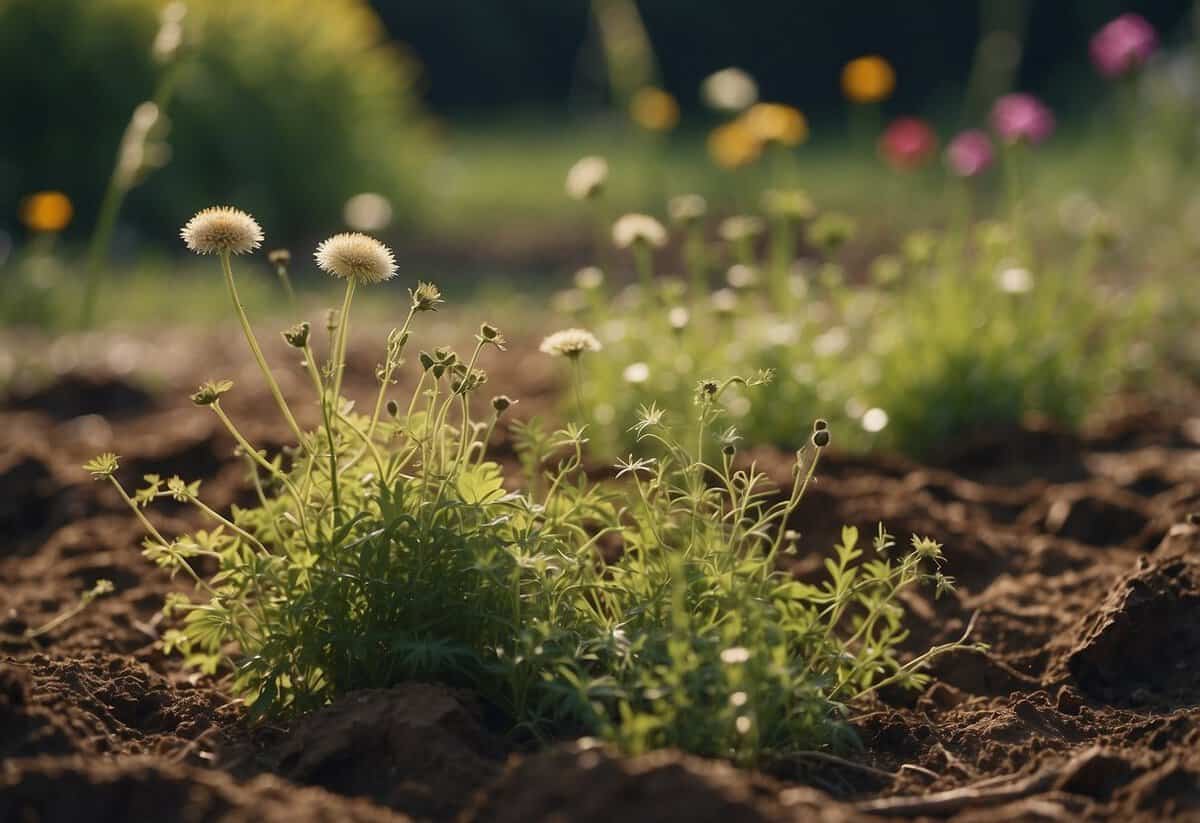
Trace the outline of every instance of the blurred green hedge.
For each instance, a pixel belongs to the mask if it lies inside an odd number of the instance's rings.
[[[415,205],[415,175],[426,147],[425,122],[415,98],[416,63],[392,43],[368,5],[360,0],[188,0],[187,38],[169,113],[171,161],[132,192],[121,223],[157,240],[172,237],[190,214],[209,203],[234,203],[260,217],[271,242],[284,242],[341,225],[341,207],[349,195],[372,190],[390,196],[399,215],[410,215]],[[136,104],[152,97],[161,69],[150,56],[164,0],[0,0],[0,111],[7,125],[0,132],[0,223],[15,226],[19,198],[33,190],[62,189],[76,202],[77,216],[70,233],[81,239],[91,228],[125,127]]]

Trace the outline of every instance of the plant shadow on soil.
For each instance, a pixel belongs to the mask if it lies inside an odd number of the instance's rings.
[[[912,649],[954,639],[975,616],[974,638],[990,648],[940,657],[922,694],[884,692],[853,715],[862,751],[844,760],[807,754],[770,763],[758,774],[668,751],[626,759],[590,741],[564,741],[541,751],[517,750],[494,728],[472,695],[422,683],[349,695],[293,725],[249,727],[219,680],[194,674],[157,649],[162,595],[181,586],[140,557],[138,526],[109,488],[89,481],[78,465],[100,450],[121,451],[125,480],[153,472],[204,480],[204,496],[217,509],[244,500],[243,468],[232,456],[232,442],[185,395],[205,374],[181,357],[154,392],[104,370],[104,340],[90,342],[95,358],[39,388],[14,391],[0,411],[0,821],[219,820],[701,821],[951,819],[960,821],[1200,818],[1200,528],[1185,521],[1200,505],[1200,416],[1126,397],[1082,436],[1045,428],[991,433],[921,465],[897,457],[829,455],[795,519],[804,541],[792,571],[813,577],[843,522],[871,531],[880,520],[897,536],[920,533],[943,542],[959,591],[938,601],[921,592],[907,597]],[[278,446],[288,435],[248,370],[237,341],[201,340],[187,344],[240,380],[225,406],[255,443]],[[556,388],[553,371],[510,356],[492,367],[492,382],[522,400],[524,414],[550,409]],[[31,645],[22,634],[67,609],[101,577],[114,581],[117,591]],[[789,478],[791,456],[764,447],[747,455],[780,484]],[[348,379],[351,392],[367,396],[373,367],[366,344],[356,348]],[[187,508],[160,507],[151,515],[168,534],[202,525]],[[298,370],[283,380],[285,391],[304,391]],[[512,454],[501,433],[497,453]]]

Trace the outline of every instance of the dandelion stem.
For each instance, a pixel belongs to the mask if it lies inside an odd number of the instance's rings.
[[[250,348],[267,382],[269,388],[277,404],[299,445],[303,447],[304,437],[268,365],[252,329],[236,288],[228,250],[223,250],[219,254],[229,293]]]
[[[333,367],[334,371],[332,391],[335,402],[341,393],[342,381],[345,368],[345,362],[350,310],[357,281],[349,277],[340,315],[336,341],[333,356]]]

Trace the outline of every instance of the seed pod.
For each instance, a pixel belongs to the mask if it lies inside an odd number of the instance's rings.
[[[814,432],[820,431],[828,429],[828,423],[825,419],[819,418],[814,421],[813,426]]]
[[[812,442],[815,447],[819,449],[825,448],[830,444],[831,438],[830,433],[828,429],[820,429],[822,430],[815,431],[812,436]]]
[[[394,418],[398,416],[399,410],[399,404],[394,400],[388,400],[386,406],[386,410],[389,416]]]
[[[310,332],[310,324],[307,322],[300,322],[285,330],[282,335],[289,346],[298,349],[304,349],[308,343]]]

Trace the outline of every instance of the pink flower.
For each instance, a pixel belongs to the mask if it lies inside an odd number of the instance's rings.
[[[994,154],[991,140],[983,130],[972,129],[960,133],[949,144],[946,151],[946,163],[952,173],[960,177],[968,178],[977,176],[987,170],[993,162]]]
[[[892,121],[882,135],[879,142],[880,150],[886,161],[894,168],[900,170],[911,170],[920,167],[937,151],[938,139],[932,128],[923,120],[912,117],[902,117]]]
[[[1090,42],[1090,54],[1097,71],[1107,78],[1117,78],[1142,67],[1158,47],[1158,36],[1152,25],[1137,13],[1126,13],[1109,22],[1094,35]]]
[[[1022,142],[1027,142],[1034,145],[1039,144],[1051,136],[1055,128],[1055,117],[1049,108],[1034,96],[1026,93],[1011,93],[1001,97],[995,102],[991,114],[991,126],[1005,143],[1011,144]]]

